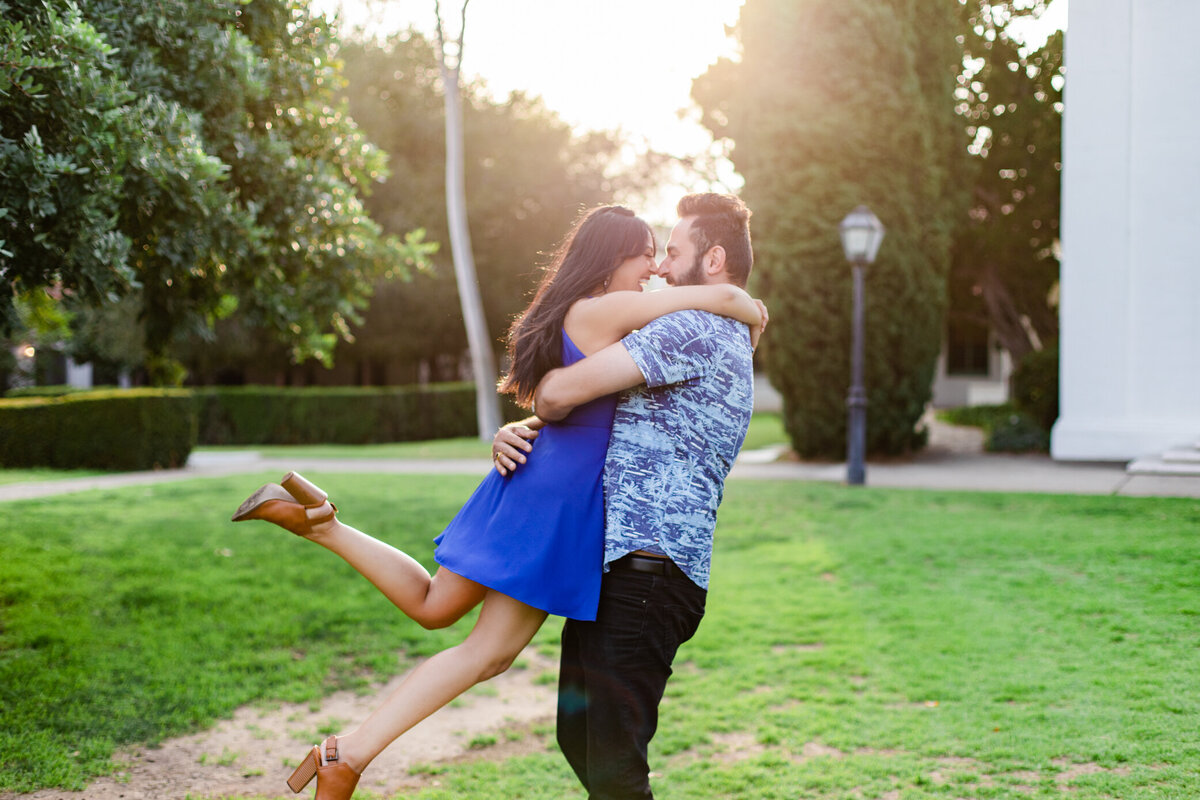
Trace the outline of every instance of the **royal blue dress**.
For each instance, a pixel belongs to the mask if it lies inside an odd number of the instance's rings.
[[[527,462],[505,478],[492,470],[437,539],[436,562],[451,571],[548,613],[581,620],[596,619],[604,551],[604,509],[602,473],[618,395],[607,396],[578,407],[560,422],[543,427]],[[563,331],[562,361],[566,366],[585,357]]]

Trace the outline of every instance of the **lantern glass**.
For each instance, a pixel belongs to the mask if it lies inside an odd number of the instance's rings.
[[[840,223],[839,230],[846,259],[854,264],[871,264],[875,260],[885,232],[884,227],[877,217],[865,206],[859,205]]]

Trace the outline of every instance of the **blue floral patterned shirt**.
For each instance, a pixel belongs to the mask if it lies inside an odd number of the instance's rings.
[[[748,326],[734,320],[702,311],[684,311],[665,315],[621,340],[644,376],[646,384],[625,392],[617,406],[604,472],[606,516],[605,565],[635,550],[663,551],[702,589],[708,586],[714,528],[725,479],[743,443],[753,408],[753,368]]]

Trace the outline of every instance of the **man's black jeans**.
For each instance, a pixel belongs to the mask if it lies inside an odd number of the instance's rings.
[[[706,592],[684,576],[671,577],[616,569],[604,575],[597,618],[593,623],[568,619],[563,629],[556,736],[561,749],[592,800],[640,800],[653,797],[648,777],[647,746],[656,731],[659,705],[677,648],[694,634],[704,613]]]

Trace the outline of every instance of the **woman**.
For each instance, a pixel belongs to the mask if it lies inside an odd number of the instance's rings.
[[[259,489],[240,507],[233,520],[266,519],[333,550],[377,586],[397,607],[426,628],[449,626],[482,600],[478,621],[464,642],[438,654],[418,666],[369,718],[354,730],[313,747],[288,782],[298,793],[314,775],[318,777],[317,800],[349,799],[364,767],[399,735],[473,685],[505,671],[550,613],[594,620],[598,600],[603,544],[603,503],[601,473],[617,397],[610,396],[577,408],[566,420],[542,428],[537,459],[508,477],[492,471],[437,540],[438,571],[432,576],[412,557],[338,521],[325,493],[294,473]],[[764,320],[759,304],[733,285],[681,287],[649,294],[638,289],[654,270],[655,242],[650,228],[626,208],[607,205],[585,213],[558,249],[529,307],[513,325],[508,342],[513,367],[499,388],[528,405],[539,380],[549,370],[592,354],[663,314],[684,309],[700,309],[731,316],[758,328]]]

